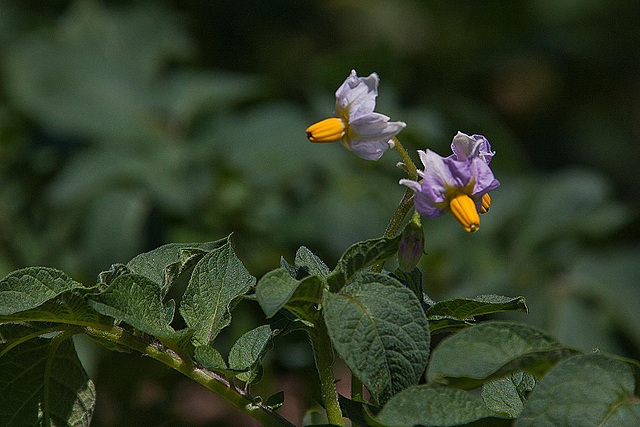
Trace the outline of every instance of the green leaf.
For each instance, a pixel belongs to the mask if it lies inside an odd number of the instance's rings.
[[[509,298],[497,295],[483,295],[472,299],[460,298],[440,301],[428,308],[427,313],[428,319],[432,316],[444,316],[449,318],[462,320],[481,315],[507,311],[518,311],[528,313],[528,309],[526,305],[524,297]]]
[[[140,254],[127,263],[126,267],[133,272],[147,277],[159,285],[163,290],[162,295],[165,296],[177,278],[186,270],[195,264],[209,252],[222,246],[228,242],[228,237],[214,242],[202,243],[173,243],[165,245],[148,252]]]
[[[332,292],[338,291],[352,279],[359,272],[366,268],[383,261],[395,255],[397,252],[401,236],[391,238],[381,238],[363,241],[355,244],[348,248],[338,261],[336,267],[326,279]]]
[[[0,314],[9,314],[34,308],[47,301],[65,292],[75,289],[84,288],[84,286],[72,279],[63,272],[55,269],[43,267],[31,267],[19,270],[11,273],[0,281]]]
[[[85,299],[77,295],[70,293],[66,293],[46,302],[39,306],[32,309],[7,315],[0,315],[0,323],[11,322],[50,322],[70,324],[84,326],[106,325],[109,326],[113,324],[113,319],[102,315],[92,308]]]
[[[516,427],[535,426],[628,426],[640,425],[640,398],[636,389],[637,373],[632,365],[614,357],[602,354],[589,354],[572,357],[557,364],[538,384],[527,400],[523,410],[515,424]]]
[[[237,378],[243,381],[248,381],[253,382],[255,375],[256,368],[265,352],[266,352],[273,336],[273,333],[269,325],[262,325],[242,335],[235,343],[230,350],[229,357],[229,368],[237,370],[247,370],[252,371],[237,375]]]
[[[423,278],[422,273],[418,267],[414,267],[411,271],[406,272],[399,268],[395,269],[394,275],[399,279],[408,285],[408,286],[414,293],[421,303],[424,299],[423,286]]]
[[[298,249],[296,253],[294,262],[299,269],[304,268],[308,275],[316,275],[325,280],[330,273],[330,270],[324,262],[307,248],[303,246]]]
[[[561,345],[553,338],[537,330],[523,324],[504,322],[486,322],[465,329],[447,338],[433,351],[427,375],[428,382],[434,382],[451,385],[462,388],[475,388],[487,381],[518,371],[524,371],[540,377],[557,362],[579,352]]]
[[[0,425],[8,427],[30,425],[47,425],[47,419],[54,426],[89,426],[95,401],[95,388],[82,366],[76,354],[72,341],[68,339],[63,341],[38,338],[26,342],[12,349],[0,359]]]
[[[169,325],[167,321],[167,310],[171,308],[166,306],[162,303],[161,291],[157,284],[144,276],[133,274],[117,277],[110,286],[102,294],[88,296],[88,302],[98,312],[124,322],[144,332],[160,338],[179,339],[185,332],[175,332]]]
[[[256,286],[256,297],[267,318],[269,318],[276,314],[281,308],[286,307],[300,317],[305,319],[309,317],[309,313],[307,313],[310,304],[314,305],[321,302],[323,283],[317,276],[307,276],[303,280],[299,281],[292,277],[287,270],[281,268],[272,271],[266,274],[259,280]]]
[[[250,275],[244,266],[234,253],[231,242],[229,240],[225,245],[210,252],[195,266],[180,307],[180,312],[189,327],[195,329],[194,337],[200,344],[208,344],[212,342],[220,331],[231,322],[231,310],[238,300],[242,296],[251,288],[255,286],[256,279]]]
[[[473,318],[462,320],[445,316],[439,316],[435,315],[428,318],[430,329],[431,334],[439,333],[443,333],[456,332],[469,326],[473,324],[474,320]]]
[[[309,276],[301,280],[297,288],[287,302],[284,307],[295,315],[300,319],[304,321],[314,322],[318,320],[319,312],[318,307],[322,302],[322,295],[326,285],[318,276]]]
[[[286,303],[297,288],[300,282],[292,277],[287,270],[280,268],[265,274],[257,283],[255,292],[257,299],[267,318],[269,318],[276,314]]]
[[[194,348],[194,359],[206,369],[222,373],[225,376],[230,379],[240,373],[248,371],[248,369],[237,370],[229,368],[223,358],[217,350],[207,345],[201,345]]]
[[[511,418],[516,418],[522,410],[525,399],[525,394],[533,389],[535,385],[535,378],[530,374],[522,372],[518,372],[509,376],[497,379],[484,384],[482,390],[482,397],[485,404],[492,411],[502,414]]]
[[[336,349],[349,368],[364,384],[378,402],[384,402],[397,392],[418,382],[425,369],[429,353],[430,338],[427,320],[420,304],[413,292],[393,278],[381,274],[365,273],[343,288],[340,294],[326,293],[323,315],[331,339]]]
[[[375,419],[385,426],[393,427],[421,425],[430,426],[454,426],[467,424],[484,418],[497,416],[486,408],[481,400],[462,390],[444,387],[435,387],[427,385],[421,385],[408,388],[393,396],[378,414]]]

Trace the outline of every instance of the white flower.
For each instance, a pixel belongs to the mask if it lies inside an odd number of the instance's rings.
[[[350,75],[336,92],[335,118],[326,119],[307,128],[306,133],[310,141],[319,143],[341,141],[343,145],[362,158],[369,160],[378,160],[389,147],[392,138],[396,135],[407,125],[403,122],[389,122],[390,118],[374,111],[379,81],[377,74],[373,73],[365,78],[357,76],[356,71],[352,70]]]

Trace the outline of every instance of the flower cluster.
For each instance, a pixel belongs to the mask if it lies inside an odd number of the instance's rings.
[[[467,232],[476,232],[479,228],[479,213],[486,213],[492,201],[488,193],[498,187],[499,183],[488,165],[495,154],[486,138],[480,135],[467,135],[459,131],[452,140],[451,148],[453,153],[447,157],[442,157],[430,150],[417,152],[424,166],[424,170],[417,170],[418,180],[408,179],[401,179],[399,183],[406,186],[415,192],[414,204],[416,211],[424,217],[434,218],[450,211]],[[317,143],[341,141],[343,145],[362,158],[369,160],[378,160],[389,147],[393,146],[392,140],[407,125],[403,122],[390,122],[387,116],[374,112],[379,80],[377,74],[373,73],[365,78],[359,77],[354,70],[336,92],[335,117],[323,120],[307,128],[306,132],[309,140]]]

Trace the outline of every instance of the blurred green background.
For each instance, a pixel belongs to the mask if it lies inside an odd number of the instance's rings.
[[[402,194],[397,154],[389,152],[378,162],[363,161],[336,144],[310,145],[303,132],[308,125],[333,114],[334,93],[353,67],[361,77],[377,71],[381,80],[377,110],[409,125],[399,136],[409,151],[429,148],[447,156],[455,132],[484,134],[498,153],[491,165],[502,186],[492,193],[491,212],[483,216],[481,232],[466,234],[450,215],[424,222],[427,255],[422,260],[425,290],[432,299],[492,293],[526,297],[532,314],[513,316],[556,335],[564,344],[640,358],[640,68],[640,2],[528,0],[440,1],[394,0],[278,1],[240,0],[232,2],[203,0],[128,1],[4,0],[0,3],[0,275],[30,265],[53,266],[88,284],[111,265],[168,242],[199,242],[215,240],[233,232],[238,254],[256,277],[279,265],[280,255],[292,262],[296,248],[304,244],[332,266],[344,249],[356,241],[381,236]],[[88,371],[97,380],[98,396],[95,425],[250,425],[202,390],[183,381],[179,376],[137,356],[106,353],[86,341],[78,340]],[[280,339],[268,362],[273,371],[260,385],[265,393],[286,390],[284,414],[299,425],[305,407],[313,403],[312,361],[304,337],[294,335]],[[242,303],[220,345],[224,347],[263,319],[256,304]]]

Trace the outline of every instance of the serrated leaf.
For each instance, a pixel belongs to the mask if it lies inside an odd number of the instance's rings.
[[[135,274],[130,274],[117,277],[110,286],[102,294],[88,296],[88,302],[98,312],[124,322],[139,330],[161,339],[180,339],[185,332],[176,332],[169,325],[167,321],[167,307],[162,303],[161,291],[157,284],[144,276]]]
[[[308,275],[315,275],[324,279],[329,275],[331,271],[324,262],[306,247],[301,246],[296,253],[294,262],[297,267],[306,269]]]
[[[395,395],[382,409],[374,419],[385,426],[394,427],[402,427],[418,425],[431,426],[451,426],[464,425],[487,417],[496,417],[496,414],[487,409],[481,400],[462,390],[444,387],[435,387],[427,385],[409,387]]]
[[[52,268],[40,267],[30,267],[24,269],[18,270],[11,273],[0,281],[0,315],[5,314],[9,314],[34,308],[47,301],[65,292],[75,289],[84,288],[84,286],[72,279],[63,272]]]
[[[512,298],[496,295],[483,295],[472,299],[461,298],[439,301],[427,309],[427,317],[436,316],[444,316],[449,318],[462,320],[481,315],[507,311],[518,311],[528,313],[528,309],[523,296]]]
[[[196,263],[209,252],[222,246],[228,242],[228,237],[217,241],[205,243],[173,243],[165,245],[148,252],[140,254],[128,262],[126,267],[134,273],[145,276],[159,285],[162,289],[162,295],[165,296],[177,278],[183,272],[192,266]]]
[[[230,241],[224,245],[210,252],[195,266],[180,307],[180,312],[189,327],[195,330],[194,338],[201,344],[209,345],[219,332],[231,322],[231,310],[239,298],[255,285],[256,279],[250,275],[234,252]]]
[[[535,383],[535,378],[530,374],[522,372],[518,372],[511,375],[488,382],[483,385],[482,392],[482,398],[486,406],[494,412],[502,414],[511,418],[516,418],[520,413],[524,405],[525,397],[525,393],[533,390]]]
[[[523,324],[504,322],[486,322],[469,327],[443,340],[433,352],[427,374],[428,383],[434,382],[451,385],[462,388],[475,388],[487,381],[518,371],[524,371],[540,377],[557,362],[577,353],[579,351],[563,346],[551,337],[542,332]]]
[[[0,359],[0,426],[46,425],[48,419],[52,426],[89,426],[95,402],[95,388],[81,365],[71,340],[61,341],[37,338],[13,348]]]
[[[368,240],[357,243],[348,248],[338,261],[336,267],[327,278],[328,283],[331,291],[335,292],[339,290],[345,285],[359,272],[366,268],[383,261],[395,255],[397,252],[401,236],[391,238],[381,238]]]
[[[538,427],[555,426],[635,426],[640,425],[640,397],[636,388],[637,374],[631,365],[616,358],[602,354],[591,354],[572,357],[557,364],[538,384],[527,400],[523,410],[515,423],[516,427],[534,426]]]
[[[243,381],[252,381],[255,374],[256,366],[260,361],[263,355],[266,351],[273,337],[273,333],[269,325],[262,325],[244,334],[235,342],[230,351],[229,356],[229,368],[237,370],[247,370],[252,371],[237,375],[237,378]]]
[[[418,382],[424,371],[429,354],[430,335],[426,318],[418,300],[412,292],[396,280],[386,275],[369,273],[365,273],[343,288],[339,294],[327,293],[324,304],[323,314],[329,335],[336,349],[349,368],[364,384],[378,402],[384,402],[397,392]]]

